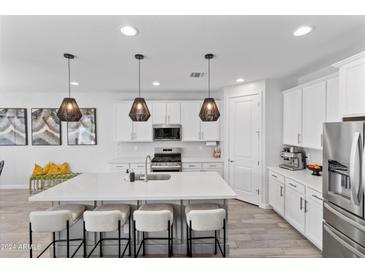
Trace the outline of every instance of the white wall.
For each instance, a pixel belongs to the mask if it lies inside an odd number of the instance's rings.
[[[31,146],[31,135],[30,114],[31,108],[57,108],[65,95],[65,93],[41,93],[17,92],[15,93],[0,93],[0,108],[13,108],[11,107],[27,108],[28,112],[28,146],[0,146],[0,159],[5,159],[5,165],[3,173],[0,179],[0,187],[7,188],[22,188],[27,187],[29,178],[33,169],[35,163],[43,165],[49,161],[60,163],[65,161],[70,163],[71,169],[76,172],[85,172],[108,171],[109,167],[108,163],[111,159],[127,155],[139,154],[144,156],[148,152],[152,154],[154,146],[163,145],[179,146],[184,148],[185,156],[192,157],[197,155],[202,156],[211,156],[213,147],[206,147],[204,143],[161,142],[161,144],[156,143],[142,144],[118,144],[113,141],[113,110],[112,105],[119,100],[128,99],[133,99],[135,92],[116,92],[94,93],[79,92],[74,94],[80,107],[95,107],[97,114],[97,137],[98,145],[94,146],[67,146],[67,131],[65,122],[62,126],[62,146]],[[173,93],[159,92],[150,92],[145,95],[146,99],[203,99],[207,94],[193,91],[191,92],[177,92]],[[220,97],[220,93],[214,93],[214,96]]]

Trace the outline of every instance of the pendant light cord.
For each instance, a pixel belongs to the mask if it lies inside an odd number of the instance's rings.
[[[140,59],[138,59],[139,65],[139,75],[138,79],[139,83],[139,98],[140,96],[140,76],[141,72],[140,65]]]
[[[70,83],[70,58],[68,58],[68,80],[69,94],[69,98],[71,98],[70,93],[70,88],[71,90]]]
[[[208,59],[208,91],[209,95],[208,98],[210,98],[210,59]]]

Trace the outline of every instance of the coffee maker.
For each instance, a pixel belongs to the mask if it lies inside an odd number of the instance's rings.
[[[283,150],[280,155],[282,159],[283,163],[279,165],[279,167],[290,170],[294,171],[295,170],[300,170],[305,169],[305,154],[303,150],[301,148],[292,146],[284,146]]]

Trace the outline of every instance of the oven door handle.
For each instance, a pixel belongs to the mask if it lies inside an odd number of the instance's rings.
[[[355,171],[356,160],[357,158],[359,162],[360,160],[360,165],[359,165],[361,168],[361,160],[360,155],[361,143],[360,132],[355,132],[353,138],[351,147],[350,162],[349,172],[350,174],[350,180],[352,196],[352,199],[356,206],[360,204],[359,195],[358,190],[359,192],[359,185],[361,185],[361,177],[360,175],[357,181],[355,177],[356,169]],[[358,157],[356,156],[359,155]],[[359,172],[361,171],[356,171]],[[359,183],[357,182],[360,181]]]
[[[344,247],[346,248],[358,257],[363,258],[365,257],[365,254],[362,253],[350,244],[337,233],[329,226],[325,223],[324,222],[323,228],[326,232],[338,242]]]

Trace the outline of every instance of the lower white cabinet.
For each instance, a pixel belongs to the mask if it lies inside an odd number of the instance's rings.
[[[285,191],[285,217],[288,222],[296,228],[300,232],[304,233],[305,229],[305,220],[304,201],[305,203],[304,197],[304,193],[299,192],[294,185],[297,185],[292,181],[287,182],[288,180],[286,178]]]
[[[307,188],[306,195],[306,202],[305,206],[306,216],[306,225],[305,232],[306,230],[306,235],[317,247],[322,248],[322,232],[323,210],[323,201],[321,197],[321,194],[311,189]]]
[[[322,249],[322,232],[323,210],[323,205],[322,194],[296,181],[286,177],[276,172],[270,171],[269,176],[269,203],[275,211],[306,237],[315,245],[320,249]]]
[[[187,162],[183,162],[182,165],[183,170],[181,171],[188,172],[196,172],[213,171],[218,172],[223,178],[224,172],[224,164],[221,162],[217,163],[205,162],[190,162],[192,163]]]

